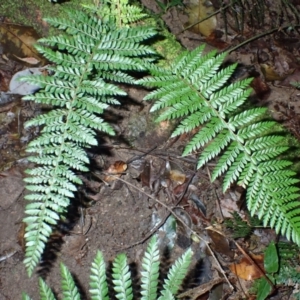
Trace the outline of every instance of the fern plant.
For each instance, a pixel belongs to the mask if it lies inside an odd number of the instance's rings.
[[[145,300],[153,300],[157,299],[164,300],[176,299],[174,297],[177,293],[187,273],[191,261],[192,251],[189,249],[173,264],[169,271],[163,284],[163,288],[158,299],[158,286],[159,268],[160,260],[157,240],[155,236],[150,241],[142,261],[141,280],[141,295],[140,299]],[[131,275],[125,254],[119,254],[115,259],[113,263],[112,275],[113,279],[113,288],[115,292],[115,298],[122,300],[128,300],[133,299],[133,293]],[[106,268],[104,259],[102,254],[99,250],[91,266],[90,289],[91,299],[98,299],[109,300],[109,292],[106,274]],[[63,295],[63,299],[79,300],[80,296],[71,274],[65,265],[61,264],[62,287]],[[56,299],[53,293],[43,280],[39,278],[40,299],[54,300]],[[29,295],[23,294],[23,300],[30,300]]]
[[[247,79],[227,84],[236,67],[236,63],[222,69],[219,69],[227,53],[218,54],[214,51],[202,56],[204,45],[190,52],[184,52],[167,68],[163,68],[153,65],[148,66],[152,76],[141,79],[138,83],[155,89],[146,96],[145,100],[156,99],[151,111],[156,111],[162,109],[157,121],[179,119],[180,123],[173,133],[172,137],[185,133],[190,133],[195,129],[200,128],[185,147],[183,154],[185,156],[197,151],[201,151],[198,161],[198,168],[204,166],[207,162],[220,156],[212,174],[212,181],[224,174],[223,188],[225,192],[235,181],[248,190],[246,196],[248,208],[252,216],[256,214],[263,222],[264,227],[268,225],[300,245],[300,223],[299,188],[295,185],[299,180],[294,177],[295,173],[287,168],[291,165],[290,161],[277,159],[287,148],[283,143],[283,136],[270,133],[276,122],[263,119],[266,114],[266,108],[257,107],[245,110],[242,106],[252,91],[249,87],[251,79]]]
[[[84,5],[82,6],[92,11],[97,13],[103,20],[107,19],[114,20],[116,24],[119,28],[124,27],[130,27],[136,22],[148,16],[144,13],[143,13],[142,9],[135,5],[130,5],[128,0],[104,0],[95,5]]]
[[[53,226],[68,206],[76,191],[76,185],[82,183],[76,172],[87,171],[88,159],[84,149],[97,144],[96,131],[114,134],[112,127],[101,118],[101,114],[111,104],[119,104],[115,97],[125,95],[116,83],[139,84],[156,89],[148,94],[147,99],[156,99],[151,111],[163,109],[158,120],[180,119],[180,124],[174,132],[173,136],[192,131],[196,128],[201,127],[185,148],[183,155],[188,155],[203,148],[198,163],[198,169],[210,160],[220,156],[212,175],[213,180],[224,174],[224,191],[235,182],[247,189],[247,204],[252,216],[257,214],[265,226],[269,225],[300,245],[300,208],[297,200],[299,196],[298,180],[294,178],[295,173],[288,169],[292,162],[276,158],[288,148],[282,144],[283,136],[269,134],[276,122],[264,120],[266,109],[258,107],[246,110],[242,106],[252,91],[249,87],[250,79],[227,84],[237,65],[234,64],[224,69],[220,68],[226,53],[217,55],[214,51],[202,56],[204,47],[199,47],[193,51],[185,51],[166,68],[160,67],[152,63],[153,49],[142,43],[155,34],[155,29],[144,27],[122,27],[116,16],[122,18],[122,14],[109,16],[105,13],[100,17],[78,11],[69,13],[69,19],[60,20],[55,18],[47,19],[48,23],[64,31],[63,35],[42,39],[37,48],[45,57],[56,65],[49,68],[54,76],[33,76],[22,79],[42,87],[38,93],[25,97],[25,99],[52,105],[54,109],[47,114],[38,117],[27,123],[27,126],[43,126],[41,135],[29,144],[27,151],[34,154],[29,160],[37,163],[37,167],[28,171],[27,188],[31,193],[25,197],[31,202],[26,207],[26,253],[25,264],[30,275],[38,263]],[[136,81],[128,72],[149,70],[152,76]],[[111,12],[117,3],[127,6],[127,1],[113,0],[107,9],[107,13]]]
[[[22,80],[40,86],[41,90],[37,94],[25,96],[24,100],[32,100],[38,103],[52,105],[53,109],[49,113],[41,115],[28,122],[25,126],[43,126],[40,136],[29,144],[27,151],[33,154],[29,159],[38,165],[34,169],[26,170],[29,175],[25,180],[30,193],[25,197],[31,203],[26,206],[25,212],[28,216],[23,220],[27,224],[25,237],[26,241],[26,249],[25,264],[30,275],[40,259],[46,242],[52,231],[52,226],[56,224],[62,213],[64,213],[76,191],[76,185],[82,183],[77,175],[77,171],[88,171],[87,165],[89,161],[84,149],[97,144],[96,131],[101,131],[113,136],[114,130],[101,116],[104,110],[108,108],[109,104],[120,104],[115,96],[122,96],[127,94],[118,87],[117,83],[134,83],[134,79],[128,72],[144,70],[143,61],[150,60],[154,51],[142,43],[155,34],[155,29],[143,27],[135,28],[117,28],[116,24],[108,19],[104,21],[93,15],[78,11],[69,11],[69,19],[62,19],[52,18],[45,20],[50,24],[64,31],[62,35],[41,39],[36,47],[47,59],[56,65],[48,68],[54,74],[50,76],[24,76]]]

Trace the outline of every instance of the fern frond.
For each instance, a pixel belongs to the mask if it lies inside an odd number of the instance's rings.
[[[89,161],[84,149],[91,146],[97,145],[96,131],[101,131],[108,134],[113,135],[115,130],[100,116],[111,104],[120,104],[116,97],[127,95],[116,83],[134,83],[134,78],[127,72],[145,70],[142,60],[149,61],[154,52],[150,47],[142,42],[155,35],[155,30],[147,27],[129,28],[118,28],[114,22],[101,20],[96,16],[77,11],[68,11],[69,18],[63,19],[52,18],[46,19],[49,23],[64,31],[62,35],[41,39],[37,49],[41,53],[56,66],[50,66],[51,76],[28,76],[21,79],[39,86],[41,90],[33,95],[24,96],[24,100],[32,100],[36,102],[50,105],[54,108],[48,113],[37,117],[27,123],[26,126],[42,126],[41,135],[30,143],[27,150],[33,155],[28,159],[37,164],[36,168],[27,172],[31,176],[26,179],[27,187],[32,193],[26,196],[27,200],[32,201],[26,208],[25,212],[28,216],[24,220],[27,224],[26,235],[26,252],[25,265],[30,276],[34,268],[38,263],[48,238],[61,213],[65,211],[76,190],[76,184],[81,184],[81,181],[75,172],[88,170],[86,165]]]
[[[134,5],[130,5],[128,0],[112,0],[110,1],[103,1],[107,5],[103,6],[103,5],[98,8],[97,7],[84,5],[84,6],[93,11],[98,13],[102,17],[100,18],[106,19],[113,20],[119,28],[123,27],[127,27],[131,24],[136,22],[146,17],[148,15],[144,13],[140,7]]]
[[[300,195],[299,190],[295,185],[299,181],[294,178],[295,174],[286,169],[291,163],[285,160],[278,160],[279,156],[288,149],[282,137],[271,132],[277,123],[266,119],[266,108],[260,108],[244,109],[243,105],[251,93],[249,86],[251,79],[246,79],[227,84],[235,69],[236,64],[220,69],[226,54],[217,55],[215,51],[203,55],[204,46],[201,46],[190,52],[184,52],[167,68],[155,67],[148,67],[152,76],[141,79],[137,82],[153,89],[144,100],[156,99],[150,111],[163,110],[156,121],[179,119],[179,124],[173,133],[171,137],[199,129],[187,144],[182,155],[188,155],[196,151],[200,152],[197,167],[201,167],[209,161],[218,158],[217,164],[212,173],[212,181],[224,174],[223,190],[227,190],[232,184],[237,183],[247,189],[247,205],[252,215],[257,214],[263,221],[265,225],[269,225],[295,242],[300,246],[300,222],[299,205],[297,199]]]
[[[113,273],[112,275],[113,279],[114,289],[117,294],[116,293],[116,298],[122,300],[129,300],[133,299],[132,287],[131,274],[129,268],[127,264],[127,259],[125,254],[119,254],[115,259],[113,263]]]
[[[157,238],[154,236],[150,241],[146,251],[144,255],[142,263],[141,280],[141,288],[142,300],[155,300],[157,296],[157,291],[159,272],[159,252],[157,244]]]
[[[92,297],[92,300],[109,300],[108,293],[108,287],[106,277],[106,268],[104,259],[102,253],[98,250],[95,258],[92,264],[91,270],[90,281],[90,290],[89,290]]]
[[[191,263],[192,251],[193,250],[189,249],[179,258],[178,258],[169,271],[167,277],[164,281],[162,295],[163,297],[168,290],[171,294],[174,295],[177,293],[182,283],[182,282],[186,275],[190,264]]]
[[[149,243],[146,251],[143,257],[141,275],[141,299],[157,299],[157,288],[159,281],[159,257],[158,242],[156,236],[153,236]],[[127,259],[125,254],[119,254],[113,262],[112,279],[113,287],[116,293],[116,298],[122,300],[129,299],[133,299],[132,290],[132,283],[129,268],[126,261]],[[175,263],[171,268],[164,283],[164,289],[158,299],[170,300],[175,299],[174,295],[178,290],[186,273],[191,260],[192,251],[189,248]],[[106,276],[106,267],[102,252],[98,251],[92,265],[90,279],[90,289],[91,299],[96,300],[108,300],[108,284]],[[69,271],[62,263],[61,266],[62,282],[64,299],[79,299],[79,294]],[[41,299],[50,300],[55,300],[52,292],[41,278],[39,281]],[[30,300],[28,296],[23,293],[23,299]]]
[[[54,300],[56,299],[52,291],[44,281],[40,277],[39,282],[40,299],[43,300]]]
[[[22,300],[32,300],[32,298],[30,298],[27,294],[23,293],[22,294]]]
[[[80,300],[80,295],[70,272],[65,265],[61,263],[60,266],[61,270],[62,282],[62,287],[63,295],[65,300]]]
[[[168,290],[164,290],[162,293],[162,295],[157,299],[160,300],[175,300],[175,298],[173,294]]]

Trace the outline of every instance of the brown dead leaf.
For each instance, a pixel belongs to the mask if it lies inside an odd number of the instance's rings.
[[[116,178],[116,177],[120,177],[124,171],[126,171],[128,166],[127,165],[125,162],[121,161],[116,161],[114,164],[110,165],[110,167],[104,172],[107,173],[107,174],[104,179],[105,182],[111,182],[117,179]],[[114,176],[111,176],[112,175]]]
[[[262,271],[264,271],[264,265],[263,260],[264,262],[264,257],[263,255],[259,255],[251,254],[251,258],[253,259],[256,264],[256,265],[244,256],[241,260],[240,263],[236,264],[235,263],[230,265],[229,269],[240,278],[246,280],[252,280],[257,279],[262,277],[263,275]]]
[[[17,239],[18,243],[21,247],[23,251],[24,253],[25,251],[25,249],[26,245],[24,236],[25,234],[26,227],[26,223],[22,222],[17,234]]]
[[[148,161],[144,161],[146,162],[144,163],[142,172],[140,174],[140,179],[143,187],[144,186],[150,187],[150,182],[151,168],[150,163]]]
[[[251,86],[254,90],[257,96],[262,100],[266,100],[270,94],[271,92],[270,88],[267,83],[263,80],[262,79],[262,78],[258,76],[259,77],[255,77],[251,83]]]
[[[209,291],[211,291],[214,286],[219,284],[225,281],[225,279],[223,278],[218,278],[211,280],[207,283],[202,284],[200,285],[195,288],[189,289],[189,290],[178,295],[177,298],[185,298],[187,297],[193,300],[196,299],[198,299],[198,297],[208,292]]]
[[[15,55],[14,55],[16,58],[22,61],[31,65],[35,65],[39,63],[41,61],[33,57],[28,57],[22,58]]]
[[[5,92],[7,92],[9,89],[9,82],[11,78],[11,74],[7,71],[3,70],[0,70],[0,91]]]
[[[217,30],[214,30],[210,35],[206,37],[206,42],[211,45],[217,48],[222,50],[227,48],[229,47],[229,43],[222,40],[223,34],[224,33]]]
[[[47,62],[45,58],[41,56],[33,46],[39,38],[38,34],[35,31],[32,27],[13,24],[6,24],[2,23],[0,26],[0,36],[1,44],[3,48],[3,53],[12,59],[15,59],[15,56],[20,57],[31,57],[36,59],[40,61],[41,65],[45,65]]]
[[[221,199],[220,200],[220,207],[224,218],[232,218],[232,214],[235,212],[236,212],[240,215],[243,220],[245,219],[245,215],[243,211],[242,212],[238,206],[238,202],[230,197],[226,195],[227,196]]]
[[[225,236],[218,232],[217,231],[211,230],[208,229],[207,232],[208,235],[212,241],[212,247],[216,252],[221,253],[229,257],[233,258],[234,254],[235,253],[231,250],[228,239]]]
[[[212,14],[214,11],[213,7],[209,1],[201,0],[191,0],[186,11],[189,17],[189,20],[187,25],[191,25],[196,23]],[[213,16],[208,19],[202,22],[195,25],[192,28],[188,29],[195,33],[200,33],[205,36],[207,37],[211,35],[212,33],[216,28],[217,24],[217,20],[216,16]]]

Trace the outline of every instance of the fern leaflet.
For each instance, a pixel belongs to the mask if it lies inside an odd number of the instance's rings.
[[[99,251],[98,250],[95,258],[92,264],[91,270],[90,283],[90,293],[92,296],[92,300],[100,299],[101,300],[108,300],[108,287],[106,279],[106,269],[105,262],[103,256],[103,254]]]
[[[80,296],[77,288],[70,272],[65,265],[61,263],[61,267],[62,283],[62,287],[63,295],[65,300],[80,300]]]
[[[40,296],[41,300],[55,300],[55,297],[52,291],[47,285],[44,281],[44,280],[40,278],[39,281]]]
[[[157,244],[157,238],[154,236],[151,240],[144,255],[142,263],[141,280],[141,288],[142,300],[155,300],[157,296],[157,291],[159,272],[159,252]]]
[[[181,256],[183,257],[178,258],[169,271],[167,277],[164,282],[163,286],[164,290],[162,292],[162,296],[166,296],[169,292],[173,295],[177,294],[181,284],[187,273],[189,265],[190,265],[192,256],[192,251],[193,250],[189,249]]]
[[[116,298],[122,300],[129,300],[133,299],[132,287],[131,274],[129,270],[129,268],[126,261],[127,259],[125,254],[119,254],[116,258],[113,263],[113,273],[112,275],[113,279],[114,289],[116,293]]]

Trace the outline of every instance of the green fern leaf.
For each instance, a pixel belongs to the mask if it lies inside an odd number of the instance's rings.
[[[40,298],[42,300],[54,300],[56,299],[52,291],[51,290],[44,281],[40,278],[39,281]]]
[[[157,296],[157,291],[159,272],[159,251],[157,245],[157,238],[154,236],[151,240],[144,255],[142,263],[141,280],[141,288],[142,300],[155,300]]]
[[[132,282],[130,277],[131,275],[126,261],[127,259],[125,254],[119,254],[116,258],[113,263],[113,273],[112,275],[113,279],[114,289],[116,292],[116,298],[120,300],[129,300],[133,299],[132,286]]]
[[[92,300],[107,300],[109,299],[108,294],[108,287],[106,277],[106,271],[105,262],[102,253],[98,250],[95,258],[92,264],[91,270],[90,283],[90,290],[89,290],[92,297]]]
[[[22,294],[22,300],[32,300],[32,298],[30,298],[27,294],[23,293]]]
[[[207,124],[204,128],[196,134],[192,140],[188,144],[185,149],[183,153],[183,157],[198,149],[206,144],[212,140],[223,128],[223,123],[221,119],[214,117],[216,118],[211,118],[211,122]]]
[[[162,296],[164,296],[166,292],[166,291],[170,291],[172,295],[175,295],[178,291],[181,285],[183,280],[187,274],[188,268],[191,262],[192,253],[191,249],[188,249],[179,259],[178,258],[169,271],[167,277],[164,282],[163,287]]]
[[[77,288],[70,272],[65,265],[61,263],[60,266],[61,270],[62,282],[62,287],[63,295],[65,300],[80,300],[80,296]]]
[[[26,179],[27,187],[31,192],[25,199],[32,201],[26,208],[27,217],[23,220],[27,223],[26,235],[26,253],[25,264],[30,276],[39,261],[48,238],[52,231],[52,225],[56,224],[60,216],[66,209],[74,195],[76,185],[82,182],[75,172],[88,170],[87,165],[89,160],[84,149],[97,144],[96,131],[101,131],[113,136],[114,130],[101,116],[110,104],[120,104],[116,97],[127,95],[116,83],[134,83],[134,78],[128,72],[146,70],[142,60],[149,61],[155,52],[143,42],[155,34],[155,30],[147,27],[125,28],[118,28],[114,22],[101,20],[96,16],[77,11],[68,11],[69,18],[62,19],[54,18],[47,19],[48,23],[64,31],[62,35],[40,39],[41,44],[36,46],[37,50],[52,62],[51,70],[51,76],[24,76],[22,80],[39,86],[41,90],[33,95],[24,96],[24,100],[29,100],[52,106],[52,110],[46,114],[39,116],[28,122],[26,126],[42,126],[41,135],[29,144],[27,151],[33,155],[28,159],[38,165],[36,168],[27,172],[31,176]]]
[[[223,188],[225,192],[232,184],[237,183],[247,189],[247,205],[252,215],[257,214],[263,221],[265,225],[269,225],[279,232],[300,245],[300,218],[297,199],[300,195],[299,190],[295,185],[299,181],[294,178],[295,174],[286,169],[291,163],[277,158],[288,149],[284,143],[282,137],[271,133],[277,122],[266,120],[266,108],[259,108],[245,109],[244,104],[251,92],[249,88],[251,79],[227,83],[235,70],[236,64],[220,69],[226,54],[216,55],[215,51],[203,55],[204,46],[201,46],[190,52],[184,52],[167,68],[163,68],[154,66],[149,68],[151,75],[137,82],[153,89],[144,100],[156,99],[150,111],[163,110],[156,121],[179,119],[179,124],[173,133],[172,137],[184,133],[189,133],[199,128],[184,149],[183,155],[188,155],[194,152],[200,152],[197,168],[203,167],[209,160],[218,159],[216,166],[212,173],[212,181],[224,174]]]
[[[162,295],[157,299],[160,300],[175,300],[175,298],[173,294],[168,290],[164,290],[162,293]]]

